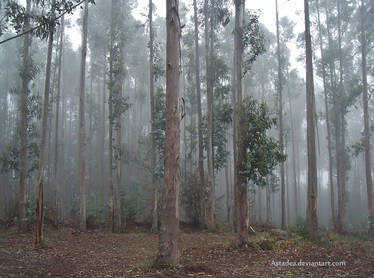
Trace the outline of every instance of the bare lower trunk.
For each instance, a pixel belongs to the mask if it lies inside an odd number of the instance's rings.
[[[166,18],[167,28],[167,37],[166,70],[167,74],[166,79],[166,125],[165,148],[165,180],[160,220],[161,220],[157,261],[160,264],[176,265],[180,262],[179,239],[179,196],[180,174],[179,157],[180,159],[180,128],[179,107],[178,103],[179,95],[180,67],[180,52],[181,54],[180,44],[181,28],[179,18],[179,0],[171,0],[167,2],[167,14]]]
[[[269,178],[267,176],[266,181],[266,223],[269,224],[271,223],[271,211],[270,188]]]

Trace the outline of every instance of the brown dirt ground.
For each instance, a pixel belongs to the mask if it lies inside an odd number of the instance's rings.
[[[161,270],[151,266],[157,251],[157,235],[144,232],[144,229],[135,227],[128,233],[117,234],[105,233],[101,231],[90,231],[86,233],[81,233],[71,228],[64,228],[59,231],[48,229],[45,234],[45,244],[41,247],[35,247],[33,233],[19,234],[15,228],[0,231],[0,277],[366,277],[374,277],[374,242],[349,238],[336,237],[326,248],[303,240],[288,239],[284,240],[265,234],[256,235],[252,237],[253,245],[247,248],[239,249],[233,247],[234,234],[227,232],[215,233],[188,231],[181,233],[182,260],[180,266]],[[333,267],[323,266],[274,266],[273,262],[300,262],[313,262],[324,261],[337,262],[344,261],[346,265]]]

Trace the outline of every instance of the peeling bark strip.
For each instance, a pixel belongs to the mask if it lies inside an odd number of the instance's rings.
[[[181,54],[180,43],[181,30],[179,16],[178,12],[179,8],[179,0],[167,0],[167,15],[166,19],[167,25],[167,45],[166,54],[167,58],[166,97],[166,127],[165,150],[165,181],[163,193],[163,199],[160,216],[159,248],[158,252],[157,263],[161,265],[175,265],[179,263],[180,254],[179,249],[179,195],[180,173],[179,164],[180,142],[180,132],[179,109],[178,103],[179,95],[180,63]]]

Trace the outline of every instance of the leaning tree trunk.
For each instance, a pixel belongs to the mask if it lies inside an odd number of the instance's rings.
[[[26,231],[26,222],[23,220],[26,216],[26,196],[27,174],[27,138],[28,116],[28,98],[29,90],[28,88],[30,80],[29,74],[31,59],[30,55],[31,37],[30,33],[24,34],[23,49],[23,69],[21,73],[22,82],[21,97],[21,114],[20,135],[20,156],[21,164],[18,206],[19,206],[19,227],[21,231]],[[30,14],[31,4],[31,0],[26,0],[26,18],[24,30],[28,30],[30,26],[28,15]]]
[[[200,72],[200,62],[198,36],[198,28],[197,7],[196,0],[193,1],[194,9],[194,30],[195,52],[195,77],[197,98],[198,126],[198,163],[200,183],[200,224],[203,228],[205,221],[205,183],[204,179],[203,150],[202,120],[201,95]]]
[[[236,175],[237,177],[235,186],[236,190],[237,212],[236,216],[237,234],[236,242],[237,246],[245,246],[249,244],[248,221],[248,193],[246,180],[242,173],[245,169],[245,165],[244,165],[246,153],[246,148],[242,139],[245,135],[244,125],[245,119],[243,119],[243,115],[240,114],[239,107],[236,107],[237,119],[238,120],[236,128],[238,137],[236,142],[237,146],[237,152]],[[235,0],[235,24],[234,39],[235,47],[234,51],[235,59],[235,69],[236,85],[237,103],[241,105],[242,99],[242,47],[240,17],[241,17],[242,1],[240,0]]]
[[[47,56],[46,71],[46,75],[44,93],[43,108],[42,125],[40,147],[39,165],[37,193],[37,202],[36,213],[37,217],[36,234],[36,244],[41,244],[43,241],[44,203],[43,205],[43,181],[45,162],[46,137],[47,133],[48,108],[50,89],[51,69],[52,55],[53,43],[54,27],[52,22],[49,26],[49,35]],[[55,0],[52,3],[52,21],[54,20],[54,12]]]
[[[372,182],[371,169],[371,157],[370,140],[370,136],[368,106],[368,92],[367,69],[366,61],[367,51],[367,36],[365,30],[364,24],[365,12],[363,0],[361,0],[361,43],[362,69],[363,91],[362,97],[363,99],[364,123],[364,132],[365,154],[365,165],[366,175],[367,193],[368,207],[369,229],[369,235],[374,235],[374,219],[373,196]]]
[[[312,50],[310,30],[309,11],[309,0],[304,0],[305,24],[306,59],[306,90],[307,112],[307,139],[308,161],[308,184],[307,207],[307,216],[310,235],[313,240],[316,240],[318,235],[317,203],[317,169],[316,158],[317,160],[316,145],[317,135],[316,116],[313,75],[313,69]]]
[[[165,172],[163,198],[160,221],[159,246],[157,260],[159,264],[177,265],[180,260],[179,241],[179,196],[180,174],[179,157],[180,159],[180,124],[178,98],[179,100],[180,66],[181,52],[180,43],[181,29],[179,15],[179,0],[167,0],[167,13],[166,20],[167,30],[166,63],[166,120],[165,155]]]
[[[79,177],[80,201],[80,212],[79,216],[80,230],[84,232],[87,228],[86,217],[86,205],[85,186],[86,150],[86,143],[85,120],[85,77],[86,65],[87,43],[87,30],[88,8],[88,0],[85,0],[85,4],[84,11],[83,20],[81,60],[80,79],[80,91],[79,114]]]
[[[280,41],[278,11],[278,1],[276,0],[276,24],[277,44],[277,48],[278,70],[278,82],[277,86],[279,102],[278,112],[279,114],[279,139],[281,151],[282,155],[284,151],[283,140],[283,117],[282,86],[282,66],[281,62]],[[284,162],[282,161],[280,166],[281,182],[281,225],[282,229],[286,229],[286,210],[285,201],[286,203],[285,196],[285,175]]]

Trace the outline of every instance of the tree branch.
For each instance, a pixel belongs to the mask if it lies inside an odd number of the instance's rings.
[[[16,35],[1,41],[0,40],[0,45],[9,41],[20,37],[26,34],[33,32],[44,25],[45,24],[40,24],[30,29]],[[86,1],[84,0],[82,0],[76,4],[75,5],[70,8],[72,9],[66,10],[61,14],[55,18],[55,22],[56,21],[60,18],[67,13],[71,11]]]

